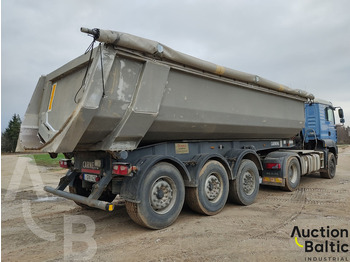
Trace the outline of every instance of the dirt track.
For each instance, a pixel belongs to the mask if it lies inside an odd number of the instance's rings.
[[[305,253],[304,249],[297,246],[291,235],[294,226],[306,229],[317,229],[321,227],[333,229],[346,229],[350,232],[350,147],[340,150],[339,160],[336,177],[331,180],[323,179],[316,175],[304,177],[298,190],[294,192],[284,192],[276,188],[261,186],[257,201],[251,206],[243,207],[228,203],[222,212],[215,216],[210,217],[198,215],[185,207],[175,224],[168,228],[157,231],[145,229],[133,223],[127,214],[124,206],[119,206],[111,213],[98,210],[84,210],[68,200],[50,196],[42,190],[43,184],[55,187],[64,172],[39,168],[30,163],[30,158],[8,155],[2,156],[1,184],[2,222],[2,261],[60,261],[64,259],[89,258],[94,261],[313,261],[307,259],[316,257],[325,261],[350,261],[350,251],[345,253],[333,252],[323,253],[315,252]],[[339,241],[350,246],[350,238],[334,238],[334,242]],[[317,238],[314,243],[322,243],[323,239]],[[22,181],[14,181],[24,173]],[[301,244],[306,239],[298,238]]]

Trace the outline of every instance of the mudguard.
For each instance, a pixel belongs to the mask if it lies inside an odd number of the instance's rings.
[[[194,156],[190,162],[189,166],[187,168],[190,175],[193,181],[189,184],[185,186],[190,187],[196,187],[198,186],[199,174],[204,165],[210,160],[215,160],[221,163],[224,167],[228,175],[229,180],[233,179],[232,171],[230,167],[230,165],[226,158],[219,154],[199,154]]]
[[[275,161],[278,160],[279,163],[281,163],[282,168],[281,170],[277,170],[276,173],[277,175],[278,173],[281,178],[286,178],[286,174],[288,174],[287,169],[286,171],[287,166],[286,164],[288,159],[291,157],[296,157],[299,162],[299,165],[301,162],[300,157],[297,153],[293,152],[283,151],[275,151],[277,152],[272,152],[268,154],[264,160],[264,163],[270,162],[271,159]]]
[[[180,172],[183,178],[185,186],[192,183],[192,179],[187,170],[186,166],[179,160],[174,157],[169,156],[155,155],[149,155],[151,156],[146,156],[140,159],[136,164],[137,168],[138,168],[138,172],[131,177],[128,177],[124,179],[121,189],[120,196],[124,199],[130,202],[139,203],[141,202],[140,191],[141,186],[150,169],[156,164],[160,162],[167,162],[174,165]]]
[[[232,179],[236,178],[239,167],[239,163],[244,159],[248,159],[253,161],[259,170],[263,170],[263,167],[259,157],[256,152],[252,149],[232,149],[225,154],[226,160],[227,158],[230,163],[230,164],[232,171]]]

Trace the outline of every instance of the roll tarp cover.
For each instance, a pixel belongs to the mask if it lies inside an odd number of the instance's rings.
[[[303,98],[313,100],[315,96],[303,90],[289,88],[289,87],[266,79],[259,76],[239,71],[211,63],[180,52],[158,42],[129,34],[110,30],[99,30],[99,37],[95,40],[102,42],[111,44],[153,55],[181,64],[201,70],[221,76],[240,81],[261,86],[276,91],[299,96]]]

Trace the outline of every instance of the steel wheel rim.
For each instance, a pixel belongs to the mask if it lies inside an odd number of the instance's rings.
[[[220,198],[222,194],[223,189],[222,186],[222,182],[221,178],[218,174],[214,173],[212,173],[206,178],[205,183],[205,194],[207,198],[210,202],[217,202]]]
[[[244,193],[247,195],[252,195],[254,193],[255,189],[255,183],[254,174],[252,174],[252,173],[248,171],[244,173],[242,177],[243,189]]]
[[[171,178],[167,177],[161,177],[155,181],[152,185],[150,192],[150,200],[151,206],[154,211],[155,212],[159,214],[164,214],[170,211],[175,204],[176,199],[177,195],[177,191],[175,183]]]

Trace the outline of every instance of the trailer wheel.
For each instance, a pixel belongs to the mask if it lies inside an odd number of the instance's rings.
[[[91,190],[89,190],[85,188],[82,187],[82,181],[79,177],[79,176],[80,175],[76,176],[73,182],[73,186],[69,186],[69,192],[72,193],[82,196],[87,197],[91,194]],[[100,197],[99,200],[108,202],[112,202],[115,198],[117,196],[109,191],[104,191]],[[74,201],[76,204],[86,209],[93,209],[93,208],[81,203]]]
[[[285,185],[282,189],[286,191],[294,191],[299,186],[300,182],[301,175],[300,166],[299,162],[296,157],[290,157],[287,161],[286,166],[286,170],[287,174],[285,174]]]
[[[335,177],[336,171],[336,161],[335,157],[333,153],[329,153],[328,156],[328,166],[327,171],[323,172],[320,172],[320,176],[323,178],[331,179]]]
[[[146,175],[145,179],[141,186],[140,192],[142,201],[139,203],[135,203],[126,201],[126,208],[129,215],[133,221],[142,226],[154,229],[161,229],[169,226],[174,223],[181,211],[183,206],[185,195],[185,189],[182,177],[178,169],[174,166],[165,162],[160,162],[152,167],[150,171]]]
[[[214,215],[220,212],[224,207],[227,201],[228,196],[229,186],[228,176],[226,171],[224,167],[219,161],[211,160],[206,163],[201,170],[199,174],[199,184],[197,188],[190,187],[186,188],[186,202],[191,209],[199,213],[207,215]]]
[[[259,189],[259,172],[254,162],[247,159],[243,159],[240,164],[237,175],[236,179],[230,181],[229,200],[232,202],[242,205],[248,205],[252,204],[255,200],[257,196]]]

